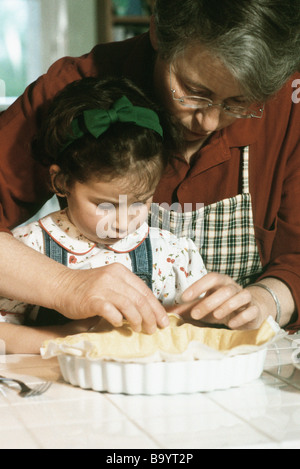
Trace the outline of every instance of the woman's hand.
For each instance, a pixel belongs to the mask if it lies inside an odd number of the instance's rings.
[[[148,333],[154,333],[157,327],[165,327],[170,323],[167,314],[164,308],[143,281],[121,264],[115,263],[104,267],[86,270],[64,270],[57,279],[58,289],[55,300],[55,309],[70,319],[82,319],[90,317],[99,316],[104,318],[116,327],[121,327],[124,318],[128,320],[133,330],[138,332],[142,330]]]
[[[192,319],[201,320],[206,323],[217,324],[223,324],[232,329],[257,329],[267,317],[260,305],[258,298],[252,294],[252,288],[244,289],[228,276],[217,273],[209,273],[189,287],[182,295],[183,304],[172,308],[171,311],[184,316],[188,314]]]

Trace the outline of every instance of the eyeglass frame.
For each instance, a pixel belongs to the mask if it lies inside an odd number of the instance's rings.
[[[173,100],[179,102],[183,106],[192,109],[197,109],[206,110],[212,107],[217,106],[221,107],[226,114],[236,118],[256,118],[260,119],[263,117],[264,109],[264,103],[260,108],[261,115],[255,115],[251,113],[247,115],[239,115],[233,113],[227,110],[233,107],[232,106],[228,106],[224,103],[213,103],[213,101],[208,98],[203,97],[199,96],[186,96],[184,95],[178,98],[175,97],[176,90],[172,86],[172,73],[171,68],[172,64],[171,62],[169,68],[170,84],[170,88],[172,95]],[[185,104],[184,99],[188,99],[187,98],[191,99],[192,98],[196,100],[201,100],[207,103],[207,107],[202,107],[194,105]],[[239,107],[245,109],[241,106]],[[239,106],[235,106],[238,108]]]

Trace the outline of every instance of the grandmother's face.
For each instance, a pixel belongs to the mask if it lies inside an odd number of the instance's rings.
[[[236,118],[226,114],[221,106],[211,107],[204,110],[189,108],[184,106],[174,98],[179,98],[183,96],[197,96],[210,99],[215,104],[225,103],[230,106],[246,106],[250,104],[245,97],[238,83],[226,68],[221,61],[199,46],[195,45],[190,47],[170,64],[162,60],[158,56],[154,76],[156,92],[163,104],[169,112],[178,118],[183,127],[186,141],[191,143],[204,140],[212,133],[233,123]],[[175,91],[173,97],[171,86]]]

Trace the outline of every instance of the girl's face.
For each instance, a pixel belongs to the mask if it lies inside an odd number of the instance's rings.
[[[68,215],[71,221],[85,237],[94,242],[109,245],[113,244],[133,232],[138,228],[146,221],[155,189],[136,195],[133,192],[127,177],[122,177],[106,182],[100,181],[96,178],[84,183],[75,182],[68,191],[67,199],[68,205]]]

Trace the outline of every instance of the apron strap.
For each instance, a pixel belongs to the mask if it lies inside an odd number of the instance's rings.
[[[245,193],[250,193],[249,180],[249,146],[247,146],[242,149],[242,192]]]

